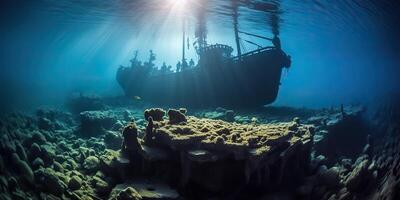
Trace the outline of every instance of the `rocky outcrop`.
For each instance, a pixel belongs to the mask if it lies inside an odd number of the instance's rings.
[[[186,111],[187,110],[181,110],[169,109],[168,111],[168,115],[169,123],[172,124],[178,124],[184,122],[188,121],[187,120],[185,115]]]
[[[161,162],[169,168],[168,174],[180,174],[178,183],[188,190],[216,192],[221,191],[231,191],[238,187],[248,184],[257,185],[257,187],[270,186],[278,187],[293,181],[301,179],[307,165],[311,146],[312,127],[303,125],[296,122],[256,125],[257,124],[243,125],[216,120],[198,118],[184,115],[178,110],[169,111],[174,115],[185,116],[184,120],[177,120],[173,117],[168,120],[155,121],[147,126],[152,126],[151,131],[154,138],[153,142],[149,147],[145,147],[144,156],[146,164],[151,169]],[[171,158],[164,161],[156,149],[160,149],[164,152],[170,152]],[[203,173],[213,173],[215,176],[204,178]],[[177,172],[173,166],[180,166],[182,172]],[[198,188],[193,188],[192,184],[196,184]],[[157,173],[157,170],[149,173]],[[175,161],[174,157],[180,158]],[[148,159],[158,157],[158,159]],[[296,173],[287,173],[291,171]]]
[[[149,121],[149,117],[150,117],[155,121],[162,121],[164,116],[165,116],[166,113],[165,110],[164,110],[160,108],[154,108],[150,109],[146,109],[144,112],[144,116],[145,120]]]

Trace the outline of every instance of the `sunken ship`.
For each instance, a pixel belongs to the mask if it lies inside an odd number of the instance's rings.
[[[143,64],[137,60],[137,52],[129,67],[122,66],[118,69],[116,78],[127,97],[139,97],[149,102],[160,105],[171,106],[204,107],[220,106],[227,107],[255,107],[273,103],[277,97],[283,68],[289,68],[291,64],[291,58],[282,50],[279,37],[277,11],[271,17],[273,38],[266,37],[238,30],[238,6],[235,2],[232,7],[233,12],[233,26],[235,38],[237,55],[232,55],[233,47],[222,44],[208,44],[206,40],[204,12],[197,17],[198,23],[196,30],[196,40],[194,44],[198,58],[198,62],[195,66],[193,60],[188,63],[185,57],[185,23],[183,19],[182,58],[177,65],[176,70],[172,71],[170,66],[163,65],[158,71],[154,66],[155,56],[151,50],[149,60]],[[272,45],[268,46],[261,46],[249,40],[244,41],[257,46],[257,49],[243,54],[241,48],[242,41],[239,34],[265,39],[271,41]]]

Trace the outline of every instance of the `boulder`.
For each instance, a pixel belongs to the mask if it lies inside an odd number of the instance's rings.
[[[44,163],[42,159],[38,157],[39,158],[34,159],[32,162],[32,167],[34,170],[39,169],[39,168],[44,166]]]
[[[34,143],[30,146],[29,153],[30,157],[32,160],[40,156],[41,154],[41,150],[40,146],[36,143]]]
[[[345,184],[349,191],[353,192],[357,192],[363,189],[363,183],[367,177],[369,162],[367,159],[365,159],[356,166],[350,173],[350,174],[345,181]]]
[[[20,142],[16,142],[16,152],[21,160],[26,161],[28,161],[28,158],[24,148],[21,144]]]
[[[38,120],[38,128],[44,130],[49,131],[54,130],[55,126],[53,122],[50,120],[44,117],[40,117]]]
[[[340,184],[339,168],[337,167],[332,167],[332,168],[325,170],[320,171],[320,172],[318,175],[320,182],[325,185],[329,188],[334,188],[339,186]]]
[[[153,108],[151,109],[146,109],[144,113],[144,117],[148,122],[149,117],[153,117],[151,118],[155,121],[162,121],[164,116],[165,116],[166,111],[160,108]]]
[[[15,166],[19,173],[22,178],[29,183],[33,183],[34,181],[34,175],[32,170],[29,166],[25,161],[21,160],[20,159],[16,153],[15,152],[12,156],[12,162]]]
[[[90,172],[94,172],[98,170],[99,168],[99,164],[100,162],[98,158],[94,156],[90,156],[86,158],[83,164],[84,169],[88,170]]]
[[[104,138],[104,143],[105,143],[107,148],[115,150],[117,150],[121,148],[122,142],[123,141],[122,137],[119,133],[110,131],[107,131]]]
[[[235,121],[235,114],[233,110],[226,110],[224,114],[224,118],[226,121],[231,122]]]
[[[66,186],[56,175],[55,171],[50,168],[42,168],[36,171],[35,172],[35,179],[40,186],[41,186],[42,190],[50,193],[60,197],[65,192]]]
[[[111,190],[112,189],[109,183],[99,177],[95,176],[93,178],[93,184],[95,189],[98,194],[103,195],[107,195]]]
[[[111,193],[109,200],[141,200],[142,198],[140,194],[132,187],[127,187],[124,189],[116,188],[115,187]]]
[[[78,176],[72,176],[68,183],[68,188],[73,191],[76,190],[80,189],[82,185],[82,179]]]
[[[187,120],[185,114],[181,112],[178,110],[173,109],[169,109],[168,111],[169,123],[172,124],[178,124],[184,122],[188,121]]]

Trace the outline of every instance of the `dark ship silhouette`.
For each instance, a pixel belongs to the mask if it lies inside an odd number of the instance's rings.
[[[208,45],[206,41],[205,30],[204,16],[199,16],[199,23],[196,33],[196,51],[199,57],[197,66],[193,66],[193,61],[189,67],[185,58],[185,32],[183,31],[182,63],[178,63],[176,72],[172,72],[164,64],[161,70],[154,72],[153,63],[155,56],[150,50],[150,60],[143,65],[136,60],[137,52],[135,58],[131,60],[132,65],[129,67],[120,67],[117,72],[117,80],[127,97],[140,97],[149,102],[160,105],[171,106],[206,107],[218,106],[234,108],[235,107],[251,107],[260,106],[272,103],[276,99],[280,84],[281,73],[283,68],[289,68],[291,64],[291,59],[281,48],[278,31],[273,29],[274,38],[272,39],[249,33],[238,31],[238,23],[237,4],[233,8],[233,22],[238,55],[234,57],[231,55],[233,48],[227,45],[219,44]],[[273,46],[262,47],[250,41],[245,41],[258,46],[258,49],[244,54],[241,53],[239,33],[270,40],[273,44]],[[278,19],[274,14],[271,21],[276,24]]]

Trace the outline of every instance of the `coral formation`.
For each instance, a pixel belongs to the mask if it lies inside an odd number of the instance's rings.
[[[169,123],[172,124],[178,124],[184,122],[186,122],[186,118],[185,113],[186,113],[186,109],[177,110],[173,109],[169,109],[168,112]]]
[[[149,121],[149,117],[152,117],[152,120],[157,121],[162,121],[164,116],[165,116],[165,112],[166,113],[163,109],[159,108],[153,108],[151,109],[146,109],[144,112],[144,116],[145,120]]]

